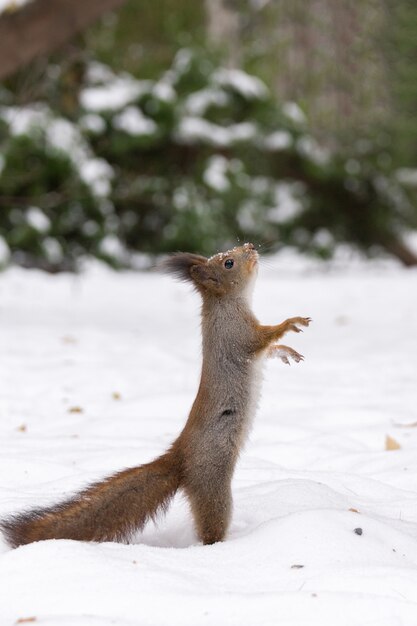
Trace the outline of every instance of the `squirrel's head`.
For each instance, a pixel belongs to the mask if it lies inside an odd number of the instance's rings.
[[[212,294],[218,296],[233,294],[238,295],[246,292],[256,277],[259,257],[254,245],[246,242],[243,246],[236,247],[225,252],[219,253],[209,258],[189,253],[176,253],[162,263],[162,270],[171,273],[181,280],[192,282],[197,289],[204,295]]]

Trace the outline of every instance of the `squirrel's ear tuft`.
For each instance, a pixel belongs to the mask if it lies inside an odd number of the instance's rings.
[[[190,253],[183,253],[179,252],[172,255],[160,263],[158,267],[162,272],[168,273],[173,275],[180,280],[194,282],[191,272],[191,268],[197,265],[201,266],[207,264],[207,259],[202,256]]]

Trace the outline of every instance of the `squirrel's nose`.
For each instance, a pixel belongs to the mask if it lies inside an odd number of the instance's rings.
[[[245,247],[250,250],[255,250],[255,245],[251,243],[247,243],[246,242]]]

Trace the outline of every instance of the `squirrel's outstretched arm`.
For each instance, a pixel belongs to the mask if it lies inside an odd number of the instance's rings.
[[[299,326],[309,326],[312,318],[306,317],[294,317],[286,320],[280,324],[276,325],[259,325],[257,328],[256,338],[253,352],[257,353],[265,350],[270,347],[271,344],[277,341],[287,333],[290,331],[298,333],[303,331]]]

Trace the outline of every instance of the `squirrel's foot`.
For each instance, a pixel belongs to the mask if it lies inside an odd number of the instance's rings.
[[[296,351],[288,346],[282,345],[273,345],[268,348],[267,355],[268,358],[279,358],[286,364],[290,365],[290,359],[294,360],[297,363],[304,360],[304,356],[300,354]]]

